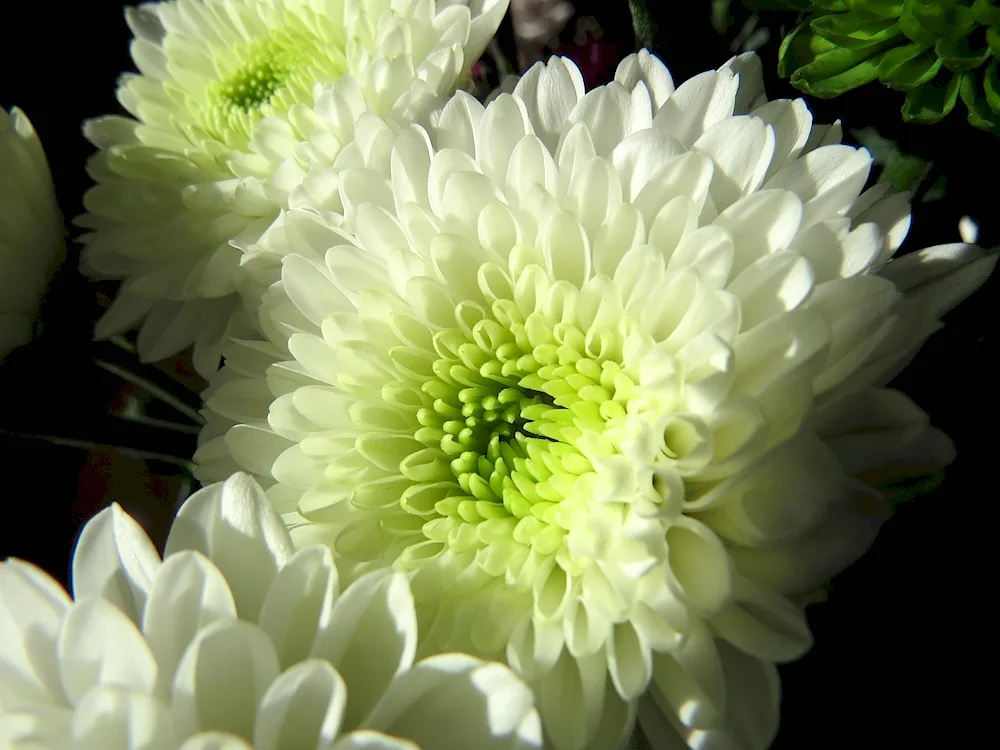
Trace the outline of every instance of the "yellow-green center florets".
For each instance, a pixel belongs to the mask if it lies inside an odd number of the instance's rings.
[[[232,148],[243,149],[249,140],[255,122],[263,117],[284,114],[295,104],[313,105],[313,86],[330,84],[347,72],[343,31],[338,20],[318,16],[301,8],[303,16],[288,14],[283,26],[269,29],[266,36],[229,47],[214,45],[211,50],[218,76],[206,85],[200,102],[190,102],[205,134]],[[165,46],[170,49],[169,38]]]
[[[435,377],[418,386],[430,405],[417,410],[414,438],[427,447],[401,461],[400,472],[414,483],[403,493],[400,504],[409,514],[424,519],[419,531],[424,538],[458,553],[492,547],[500,554],[482,554],[480,564],[495,576],[531,550],[544,555],[559,554],[565,535],[579,519],[570,498],[587,499],[587,477],[594,477],[594,467],[587,455],[615,453],[613,443],[602,436],[610,424],[625,418],[625,403],[634,385],[616,361],[619,347],[607,345],[614,336],[591,340],[573,323],[551,322],[538,311],[524,318],[510,301],[494,302],[494,319],[484,318],[471,327],[471,336],[454,329],[437,333],[433,345],[440,356],[432,364]],[[404,553],[403,564],[418,564]],[[586,435],[587,451],[578,444]],[[420,560],[432,550],[423,549]]]

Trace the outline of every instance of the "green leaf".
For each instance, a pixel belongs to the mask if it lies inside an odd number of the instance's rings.
[[[987,68],[985,72],[983,80],[987,103],[994,113],[1000,114],[1000,71],[997,60],[993,60]]]
[[[910,123],[931,124],[939,122],[954,108],[959,92],[960,76],[944,70],[939,76],[920,87],[910,91],[907,95],[901,111],[903,120]]]
[[[990,48],[986,45],[983,33],[956,38],[942,38],[935,44],[935,51],[948,69],[958,72],[975,69],[981,66],[990,56]],[[978,43],[972,40],[978,36]]]
[[[968,110],[968,122],[975,127],[992,133],[1000,136],[1000,116],[990,108],[985,96],[979,96],[978,87],[973,73],[968,72],[961,74],[960,94]]]
[[[932,80],[942,65],[941,61],[932,50],[917,44],[911,44],[887,51],[883,57],[879,67],[878,76],[882,83],[897,90],[910,91]]]
[[[902,35],[895,20],[871,19],[860,18],[852,14],[832,14],[815,17],[811,20],[810,27],[816,33],[837,46],[854,49],[866,48]]]

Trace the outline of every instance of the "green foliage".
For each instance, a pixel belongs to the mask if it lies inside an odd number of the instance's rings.
[[[927,124],[938,122],[953,109],[960,97],[965,105],[969,123],[1000,136],[1000,77],[996,68],[1000,59],[1000,0],[818,0],[811,2],[796,0],[767,0],[768,7],[802,10],[801,23],[784,39],[779,54],[779,73],[802,91],[821,98],[831,98],[878,79],[886,87],[907,93],[901,111],[904,121]],[[758,6],[762,3],[746,0],[747,4]]]

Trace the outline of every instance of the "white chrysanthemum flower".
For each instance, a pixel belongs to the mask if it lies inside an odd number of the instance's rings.
[[[65,252],[63,223],[56,199],[47,161],[36,132],[23,112],[15,107],[8,113],[0,109],[0,358],[31,338],[33,321],[43,293],[56,267],[63,259]]]
[[[116,505],[97,514],[84,528],[74,555],[72,573],[73,601],[49,576],[29,563],[10,559],[0,565],[0,747],[113,750],[312,750],[524,749],[541,747],[541,727],[530,689],[505,666],[452,652],[414,663],[418,624],[407,578],[400,573],[376,570],[341,591],[330,549],[317,547],[295,551],[286,529],[252,479],[241,474],[192,495],[180,511],[170,533],[163,562],[140,526]]]
[[[126,12],[134,37],[132,56],[141,73],[122,77],[118,99],[133,118],[109,117],[87,122],[84,133],[100,150],[88,167],[97,184],[84,198],[88,213],[77,221],[92,232],[83,237],[85,270],[98,277],[126,280],[116,301],[97,327],[99,337],[142,324],[138,345],[143,359],[158,360],[194,343],[196,369],[208,376],[218,367],[220,341],[236,307],[240,248],[252,243],[288,203],[291,191],[302,184],[313,166],[327,166],[353,134],[354,122],[367,110],[409,122],[453,92],[493,36],[509,0],[178,0],[144,4]],[[308,182],[303,190],[329,190],[320,178]]]
[[[206,477],[241,466],[260,475],[299,543],[322,540],[361,570],[388,565],[411,572],[426,653],[455,648],[508,661],[537,691],[547,736],[559,750],[615,747],[638,711],[655,747],[764,748],[777,730],[778,686],[773,662],[798,657],[811,643],[798,599],[860,556],[872,540],[899,478],[935,471],[953,457],[950,443],[904,395],[881,388],[938,326],[938,317],[982,282],[996,260],[965,244],[934,248],[887,263],[909,227],[906,196],[884,196],[884,185],[861,194],[871,165],[868,152],[839,144],[839,127],[815,128],[804,101],[764,101],[757,58],[744,55],[675,89],[663,64],[642,52],[623,61],[612,84],[587,92],[573,63],[558,58],[529,70],[515,90],[484,107],[465,94],[456,95],[429,130],[368,118],[340,158],[340,191],[325,206],[288,211],[266,239],[283,262],[282,280],[264,295],[261,320],[270,342],[235,341],[208,396],[210,427],[197,458]]]

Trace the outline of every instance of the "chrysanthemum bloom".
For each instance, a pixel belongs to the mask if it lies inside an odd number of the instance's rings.
[[[65,255],[63,222],[56,200],[47,161],[35,130],[23,112],[15,107],[8,113],[0,109],[0,357],[31,339],[33,320],[43,293],[55,269]]]
[[[97,185],[85,195],[86,214],[77,221],[92,232],[85,236],[84,269],[96,277],[125,279],[116,301],[97,327],[99,338],[140,325],[139,353],[146,360],[161,359],[193,343],[196,369],[206,376],[216,370],[223,333],[239,301],[235,293],[241,248],[251,244],[289,202],[289,193],[304,181],[312,165],[327,165],[353,133],[354,121],[367,110],[408,122],[452,92],[491,39],[509,0],[177,0],[130,8],[125,16],[135,35],[131,54],[140,72],[122,77],[118,99],[133,118],[107,117],[88,122],[84,133],[99,150],[88,168]],[[321,182],[306,185],[307,191],[330,189]]]
[[[29,563],[10,559],[0,566],[0,747],[111,750],[312,750],[525,749],[541,747],[541,727],[530,689],[504,665],[484,662],[461,653],[439,655],[414,664],[418,627],[409,585],[402,573],[376,570],[341,591],[330,549],[321,546],[294,551],[287,531],[255,482],[244,474],[192,495],[177,515],[162,561],[141,527],[116,505],[95,516],[82,531],[72,564],[72,600],[47,574]]]
[[[1000,8],[995,0],[816,0],[810,4],[795,0],[794,6],[812,11],[803,24],[786,37],[780,51],[779,73],[804,92],[821,97],[833,97],[877,79],[887,86],[907,93],[901,111],[904,122],[936,123],[952,111],[960,95],[968,111],[967,120],[974,126],[1000,135]]]
[[[934,472],[952,458],[951,444],[903,394],[881,388],[938,325],[938,317],[978,285],[996,260],[965,244],[933,248],[887,263],[909,227],[907,197],[863,190],[870,154],[838,143],[840,128],[815,127],[803,101],[764,102],[757,58],[746,55],[675,89],[662,63],[644,52],[624,60],[613,83],[585,94],[578,69],[562,58],[531,68],[515,89],[483,107],[465,94],[456,95],[429,130],[368,119],[348,150],[338,199],[347,220],[332,227],[321,210],[291,210],[271,238],[283,260],[283,279],[266,293],[261,318],[271,343],[235,342],[207,400],[215,432],[236,421],[226,435],[205,441],[198,456],[206,479],[240,465],[264,478],[297,543],[324,541],[360,570],[389,565],[412,572],[424,653],[456,648],[492,658],[502,656],[536,688],[547,736],[559,750],[615,747],[638,711],[656,747],[764,748],[776,731],[778,696],[773,662],[795,658],[811,645],[798,596],[820,585],[867,549],[902,478]]]

